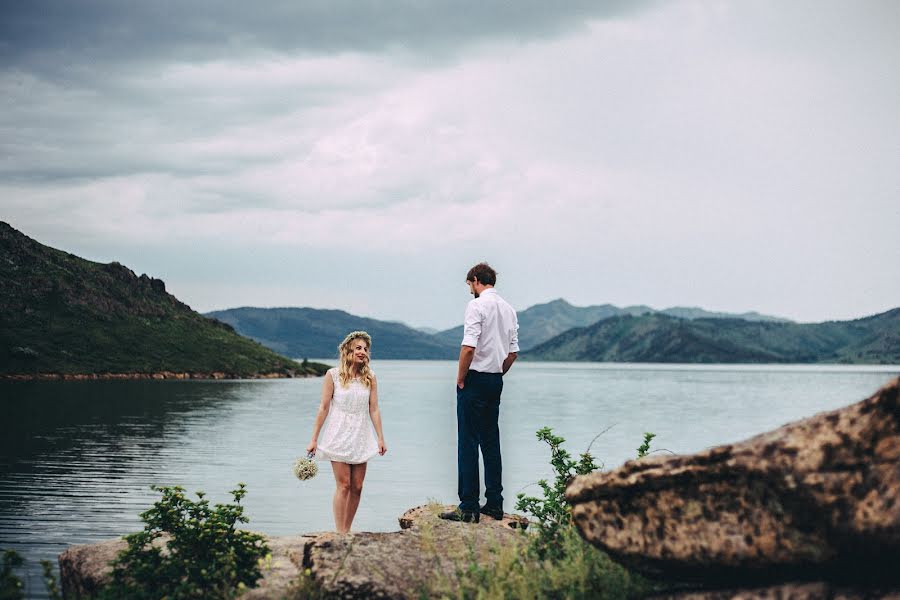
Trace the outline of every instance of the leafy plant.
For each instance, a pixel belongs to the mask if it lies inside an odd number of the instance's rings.
[[[14,573],[14,569],[23,567],[25,562],[22,556],[13,550],[3,550],[2,566],[0,566],[0,600],[16,600],[25,598],[25,585],[21,578]],[[47,560],[40,560],[43,572],[44,583],[50,600],[60,600],[61,596],[58,587],[53,564]]]
[[[0,568],[0,600],[15,600],[24,598],[23,583],[21,579],[14,573],[14,569],[21,567],[24,562],[23,558],[14,550],[3,550],[2,566]]]
[[[61,600],[62,597],[59,590],[56,577],[54,572],[53,563],[45,559],[40,561],[43,572],[44,581],[48,594],[49,600]]]
[[[517,495],[516,509],[531,514],[535,518],[538,535],[534,540],[533,547],[539,557],[559,557],[562,551],[560,541],[563,529],[573,526],[570,506],[565,499],[565,489],[570,479],[576,475],[586,475],[600,468],[588,450],[580,454],[578,460],[573,459],[570,453],[563,448],[564,438],[554,435],[551,428],[545,426],[536,432],[537,439],[547,444],[550,448],[551,455],[550,462],[555,474],[552,483],[544,479],[537,481],[543,492],[543,498],[534,497],[521,493]],[[638,449],[638,459],[648,455],[651,440],[656,437],[655,433],[645,432],[642,445]]]
[[[577,461],[572,458],[570,453],[563,448],[564,438],[554,435],[551,428],[545,427],[536,432],[537,439],[545,443],[550,447],[551,455],[550,463],[556,474],[552,483],[542,478],[538,483],[543,492],[543,498],[532,497],[521,493],[517,495],[516,509],[529,513],[535,517],[538,533],[534,547],[540,557],[558,555],[560,551],[560,542],[561,529],[572,525],[571,509],[565,499],[565,491],[568,481],[575,475],[585,475],[598,469],[593,456],[587,451],[581,454]]]
[[[163,495],[151,508],[140,515],[146,526],[143,531],[125,536],[128,546],[113,562],[112,582],[103,590],[102,598],[157,599],[165,597],[171,600],[194,598],[232,598],[248,587],[253,587],[262,576],[261,567],[271,555],[262,535],[236,528],[238,523],[247,523],[240,501],[246,494],[245,484],[241,483],[231,493],[235,503],[210,505],[203,492],[197,492],[198,501],[191,501],[180,486],[151,488]]]
[[[643,442],[637,449],[638,454],[638,458],[643,458],[649,454],[650,444],[651,440],[657,435],[655,433],[645,432]]]
[[[544,495],[539,498],[519,494],[516,509],[533,515],[532,524],[518,543],[505,545],[494,550],[494,560],[486,564],[472,553],[466,564],[457,568],[459,587],[454,589],[435,583],[434,596],[446,597],[451,594],[463,600],[485,600],[499,598],[539,598],[577,600],[641,598],[654,591],[656,585],[616,563],[603,551],[584,541],[573,522],[570,507],[565,500],[565,488],[572,476],[591,473],[599,468],[593,456],[587,451],[574,458],[563,447],[564,439],[545,427],[536,432],[537,438],[549,446],[554,476],[553,481],[543,480],[538,482]],[[655,434],[644,434],[645,455]]]

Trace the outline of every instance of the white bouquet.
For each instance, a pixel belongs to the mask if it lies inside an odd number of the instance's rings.
[[[310,454],[305,457],[298,458],[293,465],[293,472],[296,477],[301,480],[307,480],[312,478],[317,474],[318,470],[317,462],[312,459],[313,455]]]

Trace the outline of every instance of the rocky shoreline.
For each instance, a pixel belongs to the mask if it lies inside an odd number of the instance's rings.
[[[322,376],[314,373],[287,372],[283,373],[279,372],[251,374],[243,375],[218,371],[212,372],[184,372],[163,371],[148,373],[40,373],[32,374],[0,374],[0,381],[78,381],[101,380],[235,380],[258,379],[307,378]]]
[[[496,559],[498,548],[520,543],[520,529],[527,524],[521,517],[506,514],[502,521],[485,517],[478,525],[441,520],[437,515],[441,510],[451,510],[454,506],[422,505],[409,510],[399,517],[400,531],[381,533],[363,532],[344,534],[330,532],[274,537],[265,536],[272,556],[257,587],[246,590],[240,597],[245,600],[295,598],[307,596],[297,588],[305,584],[315,590],[314,597],[343,598],[392,598],[415,599],[436,589],[453,594],[475,551],[481,565]],[[111,571],[109,564],[127,545],[122,539],[72,546],[59,556],[61,587],[66,598],[88,598],[96,596],[107,582]]]

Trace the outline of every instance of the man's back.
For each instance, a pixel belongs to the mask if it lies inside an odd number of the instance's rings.
[[[515,310],[491,287],[481,292],[480,296],[470,301],[466,310],[462,345],[475,347],[475,354],[470,368],[476,371],[494,373],[502,372],[503,362],[511,352],[518,352],[517,317]]]

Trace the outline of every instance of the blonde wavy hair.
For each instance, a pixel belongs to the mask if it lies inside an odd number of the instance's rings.
[[[346,388],[353,378],[353,358],[351,346],[356,339],[363,339],[371,353],[372,342],[371,337],[366,331],[353,331],[347,335],[338,347],[340,364],[339,369],[339,377],[341,385]],[[357,376],[367,388],[371,388],[374,381],[374,376],[367,361]]]

